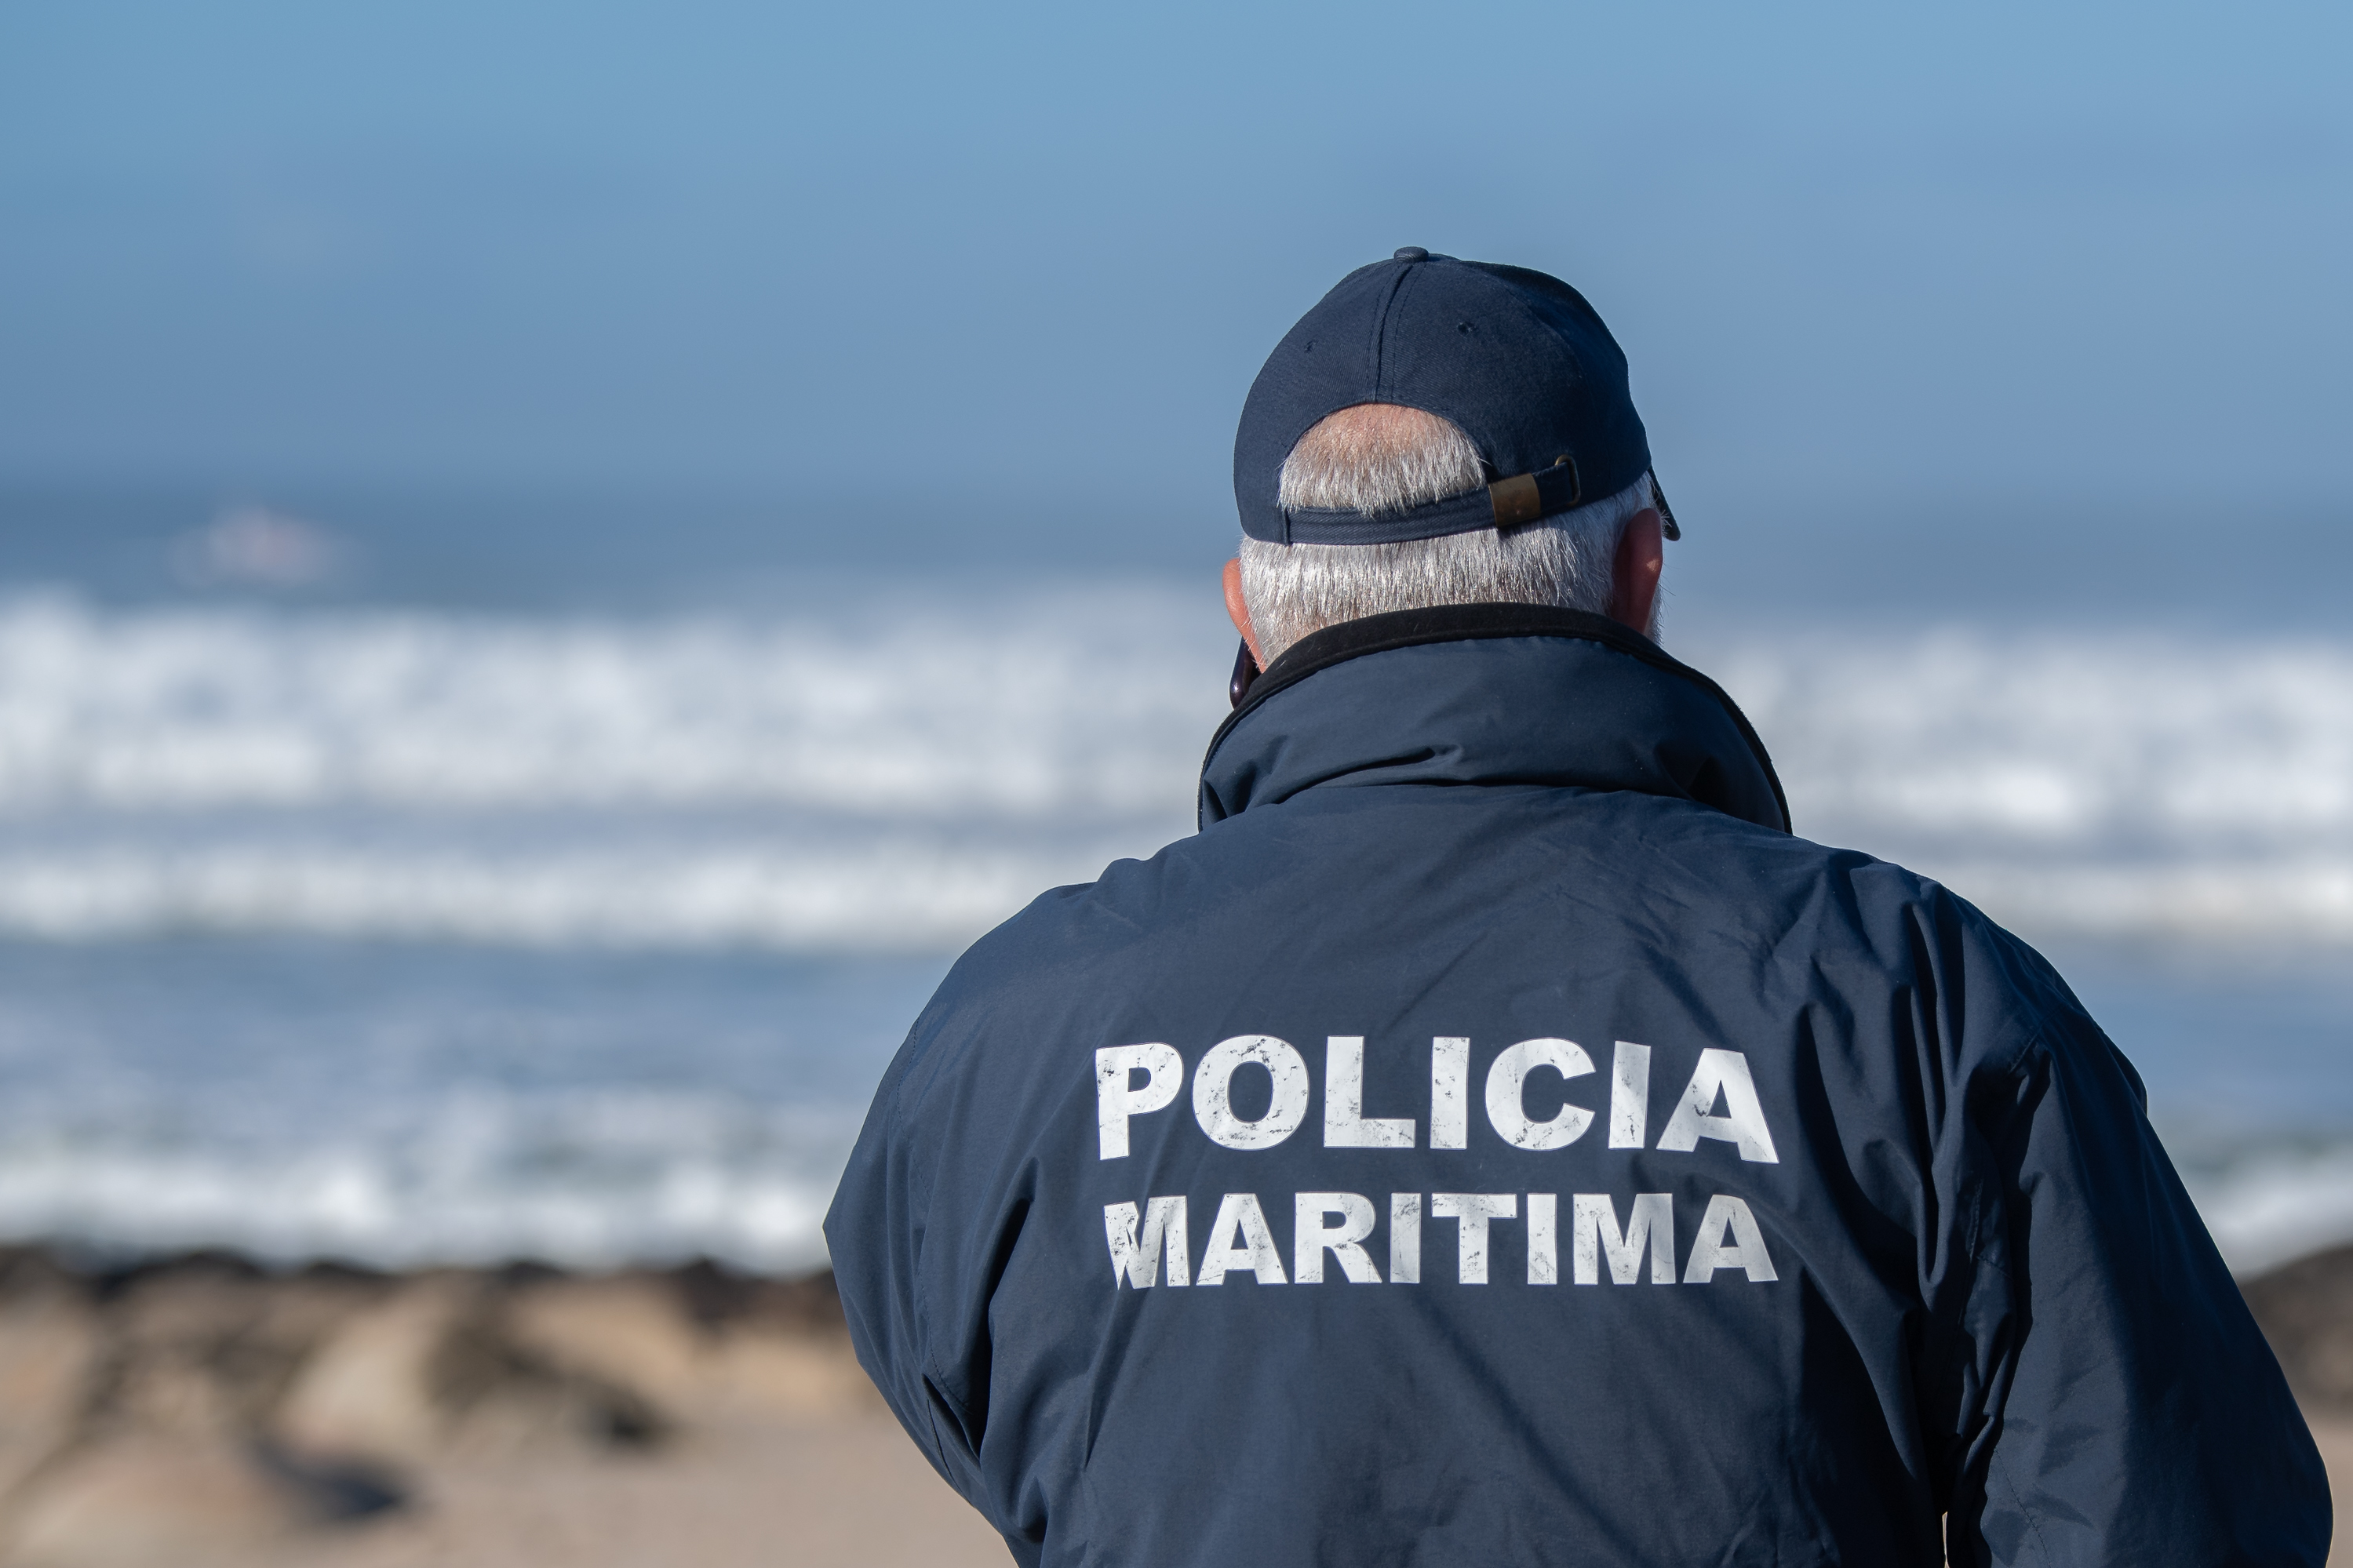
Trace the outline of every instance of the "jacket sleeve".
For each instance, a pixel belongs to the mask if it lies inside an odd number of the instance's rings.
[[[858,1359],[897,1417],[942,1477],[1001,1531],[979,1470],[975,1424],[932,1370],[929,1337],[922,1310],[925,1231],[929,1221],[931,1172],[921,1157],[920,1142],[902,1122],[901,1105],[909,1077],[921,1068],[926,1014],[886,1076],[845,1169],[824,1226],[841,1302]]]
[[[1968,1112],[1978,1160],[1978,1201],[1961,1205],[1977,1268],[1962,1334],[1976,1405],[1956,1447],[1960,1473],[1948,1479],[1950,1561],[1981,1564],[2324,1564],[2332,1524],[2327,1473],[2277,1364],[2146,1117],[2144,1091],[2131,1068],[2052,974],[2056,994],[2010,1059],[1978,1077]]]

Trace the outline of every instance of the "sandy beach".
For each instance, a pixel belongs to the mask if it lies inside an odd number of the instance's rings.
[[[36,1250],[0,1255],[0,1560],[11,1564],[273,1563],[388,1568],[402,1564],[842,1563],[945,1565],[1004,1562],[997,1537],[933,1475],[856,1367],[828,1277],[786,1283],[742,1278],[707,1267],[587,1279],[533,1268],[384,1275],[329,1268],[272,1274],[229,1257],[194,1257],[123,1271],[71,1268]]]
[[[386,1275],[329,1268],[272,1274],[234,1258],[201,1256],[124,1269],[71,1268],[39,1251],[0,1253],[0,1563],[15,1568],[262,1564],[276,1568],[511,1568],[775,1563],[949,1568],[1008,1561],[999,1541],[930,1470],[856,1368],[828,1277],[775,1282],[702,1266],[589,1278],[530,1268]],[[2343,1502],[2353,1485],[2353,1248],[2303,1261],[2249,1284],[2248,1294],[2304,1400]]]

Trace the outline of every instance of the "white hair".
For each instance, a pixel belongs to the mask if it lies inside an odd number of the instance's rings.
[[[1293,644],[1318,629],[1384,612],[1447,605],[1500,602],[1543,605],[1607,614],[1613,595],[1613,560],[1625,523],[1653,501],[1648,475],[1616,495],[1506,531],[1489,528],[1440,538],[1370,545],[1284,544],[1243,538],[1240,552],[1243,595],[1262,656],[1270,663]],[[1481,487],[1487,481],[1477,448],[1457,426],[1434,415],[1396,405],[1366,404],[1342,410],[1316,424],[1295,446],[1280,472],[1280,504],[1284,508],[1356,509],[1377,518]],[[1655,608],[1650,633],[1658,636]]]

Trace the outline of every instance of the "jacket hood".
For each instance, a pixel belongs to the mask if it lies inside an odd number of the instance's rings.
[[[1716,684],[1627,628],[1601,616],[1541,606],[1492,604],[1402,611],[1353,621],[1311,635],[1281,656],[1213,738],[1202,772],[1198,805],[1201,826],[1317,786],[1395,784],[1527,784],[1644,793],[1689,799],[1762,826],[1788,831],[1787,803],[1769,758],[1746,717]]]

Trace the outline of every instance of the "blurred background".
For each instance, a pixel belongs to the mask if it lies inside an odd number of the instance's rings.
[[[1893,857],[1945,880],[2050,952],[2147,1078],[2154,1112],[2229,1260],[2246,1277],[2353,1236],[2353,21],[2314,5],[1018,7],[560,5],[13,4],[0,27],[0,1236],[96,1267],[212,1248],[269,1266],[659,1268],[706,1258],[746,1278],[822,1268],[818,1219],[882,1065],[956,951],[1039,890],[1182,836],[1233,650],[1214,580],[1232,544],[1231,430],[1251,375],[1282,331],[1343,272],[1404,245],[1542,268],[1576,282],[1615,329],[1686,538],[1669,552],[1665,641],[1740,699],[1778,760],[1800,833]]]

